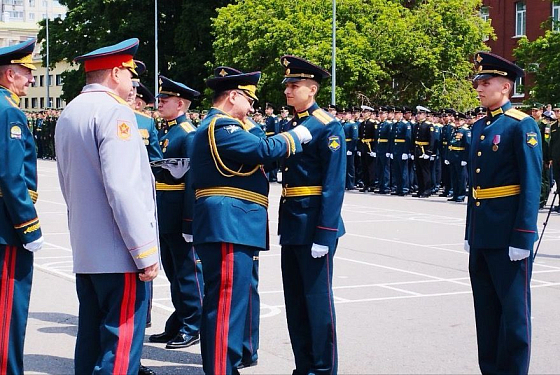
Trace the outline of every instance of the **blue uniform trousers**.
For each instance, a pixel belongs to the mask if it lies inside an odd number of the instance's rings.
[[[295,359],[296,368],[292,374],[337,374],[337,349],[335,308],[332,290],[333,260],[335,249],[329,249],[329,253],[325,256],[320,258],[313,258],[311,254],[311,245],[283,245],[281,251],[281,266],[288,328]]]
[[[23,374],[23,353],[25,332],[27,323],[33,271],[33,254],[22,247],[1,244],[0,249],[0,369],[0,374]]]
[[[467,172],[466,170],[466,166],[461,166],[460,161],[452,161],[449,166],[450,167],[453,195],[453,199],[460,200],[464,200],[466,193],[466,176]]]
[[[377,171],[376,173],[378,177],[379,183],[379,192],[383,193],[384,192],[389,192],[389,187],[390,171],[389,166],[390,158],[386,157],[386,153],[377,153]]]
[[[166,275],[170,283],[171,299],[175,310],[168,319],[165,326],[165,333],[172,335],[183,333],[193,336],[199,334],[202,311],[202,295],[203,286],[202,267],[198,259],[197,253],[191,243],[187,243],[183,238],[181,233],[174,233],[164,234],[160,233],[161,258],[163,267]]]
[[[351,190],[355,188],[355,169],[354,160],[354,156],[353,154],[351,155],[347,155],[346,158],[346,189],[347,189]]]
[[[252,280],[254,247],[228,243],[207,243],[197,245],[197,251],[202,262],[205,289],[201,330],[201,350],[204,374],[238,374],[237,366],[241,363],[243,352],[243,342],[249,304]]]
[[[243,342],[243,346],[242,363],[246,364],[250,364],[258,360],[259,336],[260,314],[260,297],[258,293],[259,269],[259,252],[255,250],[253,257],[253,264],[251,285],[249,293],[249,304],[247,312],[244,335]]]
[[[485,249],[471,248],[469,260],[469,270],[474,300],[479,364],[482,374],[527,374],[529,370],[531,326],[530,282],[532,270],[532,252],[529,258],[514,262],[510,261],[507,248],[497,249]]]
[[[395,174],[396,194],[407,194],[409,191],[409,187],[408,164],[408,160],[402,160],[402,154],[395,154],[393,161],[393,163],[395,166]]]
[[[138,374],[143,344],[146,321],[148,290],[148,285],[138,279],[138,273],[114,273],[110,274],[76,274],[76,286],[79,302],[79,319],[74,362],[76,375],[89,374]]]

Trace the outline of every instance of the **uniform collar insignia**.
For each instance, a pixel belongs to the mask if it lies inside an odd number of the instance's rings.
[[[167,124],[168,126],[172,126],[177,124],[177,120],[176,119],[174,120],[168,121]]]

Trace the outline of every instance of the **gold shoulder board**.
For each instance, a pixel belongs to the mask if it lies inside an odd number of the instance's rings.
[[[505,112],[505,115],[513,118],[518,120],[522,120],[527,117],[529,117],[529,115],[528,115],[523,112],[513,108],[511,108]]]

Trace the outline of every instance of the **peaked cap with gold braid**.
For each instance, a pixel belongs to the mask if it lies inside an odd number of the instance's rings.
[[[214,71],[214,77],[208,79],[206,83],[209,88],[216,92],[220,92],[237,89],[242,91],[252,98],[258,100],[256,93],[257,85],[260,79],[261,75],[260,71],[244,73],[234,68],[223,66],[219,66]]]
[[[18,64],[34,71],[36,68],[32,60],[32,55],[36,42],[36,38],[33,38],[26,41],[12,46],[0,48],[0,65],[5,65]]]

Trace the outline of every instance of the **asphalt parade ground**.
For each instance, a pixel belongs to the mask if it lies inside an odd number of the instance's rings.
[[[347,233],[340,240],[334,263],[334,290],[336,305],[340,374],[467,374],[478,373],[473,303],[468,272],[468,255],[463,249],[463,243],[466,203],[450,203],[444,198],[432,197],[428,199],[368,194],[353,191],[346,193],[343,212]],[[73,357],[77,324],[78,304],[75,287],[65,205],[59,188],[55,161],[39,160],[39,198],[37,204],[46,246],[35,256],[35,267],[25,348],[25,373],[30,374],[73,374]],[[532,282],[532,314],[533,330],[531,374],[560,374],[560,318],[560,215],[553,212],[534,266]],[[260,255],[261,324],[258,366],[240,370],[245,374],[290,374],[293,369],[293,359],[285,318],[280,268],[280,249],[276,232],[280,185],[272,182],[269,209],[272,249]],[[145,343],[142,363],[160,374],[203,374],[199,345],[179,350],[165,350],[163,344]],[[153,324],[145,334],[162,333],[165,321],[172,310],[168,282],[162,271],[154,283]],[[539,217],[539,233],[546,216],[547,210],[541,210]]]

